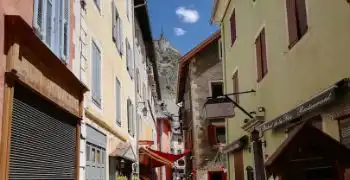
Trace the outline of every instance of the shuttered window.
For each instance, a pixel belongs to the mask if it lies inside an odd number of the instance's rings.
[[[288,23],[289,43],[289,48],[292,48],[303,36],[307,31],[308,28],[307,21],[306,5],[305,0],[286,0],[286,4],[287,16]]]
[[[56,106],[42,99],[31,91],[16,85],[13,102],[13,106],[11,128],[11,143],[9,159],[9,180],[55,179],[74,180],[76,171],[75,165],[77,156],[76,149],[77,142],[76,139],[77,135],[76,126],[78,119],[57,108]]]
[[[137,67],[136,72],[136,76],[135,80],[137,93],[139,93],[140,96],[141,88],[140,90],[141,86],[140,88],[141,84],[140,80],[141,82],[140,77],[139,70]]]
[[[346,147],[350,148],[350,118],[346,118],[346,119],[339,120],[340,137],[340,142],[346,146]]]
[[[112,3],[112,37],[113,41],[115,44],[117,48],[118,53],[121,55],[123,54],[123,40],[122,33],[123,31],[122,26],[122,22],[115,4],[113,0]]]
[[[133,68],[132,53],[130,45],[128,39],[125,40],[126,44],[126,56],[127,66],[127,70],[132,80],[133,76]]]
[[[238,75],[238,71],[236,71],[233,76],[232,78],[233,88],[233,93],[238,93],[239,91],[239,84]],[[234,95],[234,99],[238,104],[239,102],[239,95],[237,94],[238,95]]]
[[[231,33],[231,45],[233,46],[236,40],[236,24],[235,9],[232,14],[230,19]]]
[[[257,69],[257,74],[258,78],[257,81],[260,82],[264,77],[267,73],[268,71],[267,63],[266,46],[265,34],[265,30],[263,29],[260,33],[255,42],[256,51]]]
[[[131,136],[134,136],[135,135],[134,126],[133,109],[133,105],[130,99],[128,99],[127,101],[127,105],[128,121],[128,131]]]
[[[93,0],[95,5],[100,12],[101,9],[101,0]]]
[[[119,80],[118,79],[117,77],[116,79],[116,92],[115,90],[116,94],[115,96],[116,98],[116,122],[118,126],[121,126],[121,103],[120,99],[121,89],[121,85]]]
[[[69,30],[70,30],[69,26],[69,22],[70,8],[69,0],[34,0],[34,12],[33,25],[35,30],[37,34],[48,47],[63,61],[67,63],[68,62],[69,48],[69,39],[70,35]]]
[[[101,107],[101,56],[100,51],[96,44],[93,41],[92,46],[92,98],[94,103],[99,107]]]

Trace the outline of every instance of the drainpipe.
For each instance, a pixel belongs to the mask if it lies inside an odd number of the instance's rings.
[[[134,4],[134,0],[131,0],[132,20],[132,32],[133,50],[133,68],[134,90],[135,106],[133,114],[134,112],[134,114],[136,126],[136,130],[135,134],[136,138],[135,137],[136,145],[136,151],[135,149],[136,156],[135,161],[136,159],[136,179],[139,179],[139,143],[138,145],[139,137],[139,128],[138,117],[137,113],[138,109],[137,90],[135,85],[136,81],[136,69],[135,71],[136,65],[136,61],[135,54],[136,49],[135,44],[136,33],[135,28],[136,28],[135,23],[135,15],[134,10],[135,12]]]

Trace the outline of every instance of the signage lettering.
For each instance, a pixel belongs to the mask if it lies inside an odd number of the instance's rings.
[[[313,110],[329,103],[335,98],[335,94],[334,87],[317,96],[305,103],[275,119],[265,123],[261,125],[261,130],[264,131],[277,127],[293,120]]]

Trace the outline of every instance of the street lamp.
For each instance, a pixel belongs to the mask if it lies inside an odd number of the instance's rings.
[[[223,96],[213,97],[208,97],[207,100],[204,105],[205,114],[205,118],[208,119],[227,118],[235,116],[234,112],[234,108],[237,107],[238,108],[245,114],[250,118],[253,119],[253,116],[236,102],[227,96],[236,95],[251,93],[255,93],[255,90],[248,90],[250,91],[236,92],[237,93],[224,94]]]

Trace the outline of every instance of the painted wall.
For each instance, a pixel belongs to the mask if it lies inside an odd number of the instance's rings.
[[[275,0],[271,1],[231,1],[225,14],[221,6],[225,6],[225,1],[219,1],[219,7],[215,21],[220,21],[218,17],[223,13],[223,22],[221,26],[225,58],[223,62],[226,93],[232,92],[232,84],[231,77],[237,69],[239,73],[239,91],[253,89],[257,90],[256,94],[240,95],[240,104],[248,111],[254,111],[261,106],[266,108],[266,121],[271,120],[302,103],[327,88],[332,84],[343,78],[350,76],[348,68],[350,52],[348,50],[350,39],[350,34],[346,32],[350,27],[350,14],[348,10],[349,4],[344,0],[333,2],[325,0],[306,0],[308,27],[308,31],[304,36],[291,50],[289,46],[285,1]],[[256,57],[255,52],[255,40],[262,28],[265,28],[267,47],[268,73],[260,83],[257,82]],[[228,119],[227,127],[231,128],[228,132],[228,140],[232,141],[245,134],[241,127],[246,116],[239,111],[236,111],[236,117]],[[264,151],[266,155],[270,156],[285,138],[287,134],[268,131],[264,134],[267,141],[267,147]],[[230,18],[235,7],[236,19],[237,39],[233,46],[231,45]],[[322,127],[327,127],[325,131],[337,139],[338,129],[332,120],[326,119]],[[245,166],[252,164],[252,153],[244,152]],[[230,157],[230,179],[233,179],[232,157]]]
[[[31,26],[33,26],[34,0],[28,0],[24,1],[16,0],[2,0],[0,3],[0,48],[2,51],[0,54],[0,110],[0,117],[2,117],[3,108],[2,108],[4,84],[4,75],[6,63],[6,54],[8,53],[3,51],[4,47],[4,39],[5,35],[4,28],[5,28],[4,21],[5,15],[18,15],[22,18]],[[71,18],[70,23],[70,36],[71,34],[70,43],[70,53],[68,62],[67,66],[70,70],[71,68],[74,57],[74,41],[72,37],[73,32],[75,27],[75,21],[72,17],[74,16],[72,8],[71,8],[70,15]],[[0,120],[0,143],[1,141],[1,134],[2,118]],[[70,8],[73,7],[74,2],[70,0]]]

